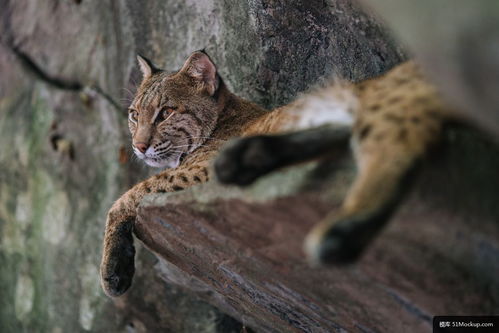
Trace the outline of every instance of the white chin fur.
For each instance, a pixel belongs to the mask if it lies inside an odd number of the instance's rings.
[[[159,168],[175,168],[179,166],[180,162],[180,156],[182,155],[180,155],[174,159],[171,159],[158,161],[151,159],[147,158],[143,159],[146,164],[152,167]]]

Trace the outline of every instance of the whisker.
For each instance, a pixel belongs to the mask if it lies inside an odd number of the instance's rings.
[[[210,137],[202,136],[191,136],[188,138],[197,139],[202,139],[213,140],[225,142],[228,140],[219,139]]]
[[[179,153],[184,153],[183,151],[177,150],[175,151],[171,151],[161,152],[156,155],[156,156],[163,157],[168,156],[172,154]]]
[[[181,150],[169,150],[165,152],[162,154],[171,153],[180,153],[184,151]]]
[[[133,96],[134,94],[131,90],[125,87],[121,88],[121,90],[123,90]]]
[[[174,148],[179,148],[186,147],[190,147],[193,145],[178,145],[180,146],[171,147]],[[200,144],[202,145],[198,145],[195,147],[209,147],[208,145]]]
[[[174,149],[175,148],[185,147],[189,147],[191,145],[177,145],[179,146],[170,147]]]

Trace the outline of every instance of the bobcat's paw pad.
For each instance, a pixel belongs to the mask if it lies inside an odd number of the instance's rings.
[[[215,161],[215,172],[219,181],[223,183],[236,184],[242,186],[251,184],[259,177],[273,170],[277,164],[275,156],[272,152],[272,138],[261,136],[255,136],[236,140],[230,143],[224,148]]]
[[[329,264],[342,265],[351,264],[357,260],[361,254],[366,244],[365,239],[360,233],[356,234],[355,229],[343,225],[347,224],[340,223],[330,228],[324,228],[320,225],[313,230],[305,239],[304,250],[311,262],[316,265],[320,264],[331,265]]]
[[[111,297],[118,297],[125,293],[131,285],[135,269],[134,262],[135,250],[132,244],[121,246],[110,254],[101,264],[101,284],[105,293]]]

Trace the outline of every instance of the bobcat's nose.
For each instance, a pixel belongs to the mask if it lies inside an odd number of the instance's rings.
[[[135,143],[135,147],[142,153],[145,153],[148,147],[149,147],[148,144],[141,142],[137,142],[139,143]]]

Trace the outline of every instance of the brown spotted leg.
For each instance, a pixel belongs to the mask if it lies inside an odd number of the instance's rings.
[[[392,150],[383,152],[378,151],[373,156],[364,155],[356,178],[346,197],[339,213],[331,213],[310,232],[305,241],[305,251],[314,263],[343,264],[356,260],[362,252],[382,229],[398,206],[408,187],[409,175],[418,156],[409,154],[403,151]]]
[[[159,193],[180,191],[189,186],[204,182],[208,180],[208,172],[206,167],[208,161],[193,169],[185,170],[181,167],[174,169],[166,170],[136,185],[115,202],[108,214],[107,219],[103,245],[103,254],[100,268],[101,282],[103,289],[108,296],[115,297],[124,294],[131,285],[135,269],[134,264],[135,249],[133,243],[133,230],[136,218],[136,210],[140,202],[144,196],[150,193]]]
[[[429,116],[433,110],[411,108],[412,116],[394,118],[393,114],[388,114],[376,123],[376,127],[369,130],[362,129],[361,122],[355,124],[359,127],[354,133],[353,137],[358,173],[355,180],[348,193],[338,214],[331,213],[310,232],[305,241],[305,251],[314,262],[325,263],[348,263],[357,259],[386,224],[409,189],[414,178],[412,172],[416,167],[417,161],[425,154],[429,147],[438,141],[443,127],[442,118]],[[423,121],[413,122],[415,115],[426,115]]]
[[[309,129],[281,135],[261,135],[242,138],[232,141],[224,148],[215,161],[215,173],[220,182],[228,184],[234,184],[242,186],[250,184],[260,177],[279,168],[319,157],[339,147],[347,147],[350,136],[350,127],[323,126],[317,128]]]

